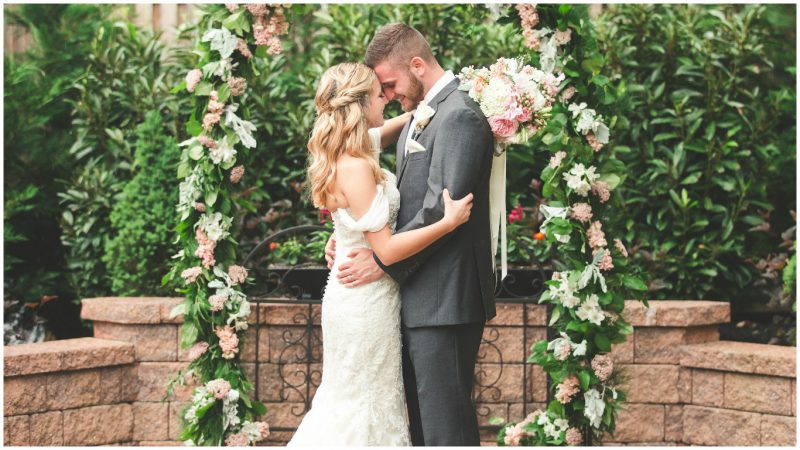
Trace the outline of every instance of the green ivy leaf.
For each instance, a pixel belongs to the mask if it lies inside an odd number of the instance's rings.
[[[598,348],[599,349],[604,352],[611,352],[611,344],[607,336],[601,333],[599,333],[594,336],[594,341]]]
[[[646,291],[647,287],[643,281],[639,278],[634,276],[626,276],[623,280],[624,286],[630,289],[640,291]]]

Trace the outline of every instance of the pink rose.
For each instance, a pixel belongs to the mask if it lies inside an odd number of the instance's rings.
[[[518,122],[514,120],[511,120],[498,117],[492,117],[488,119],[488,120],[493,133],[496,137],[503,138],[508,138],[513,136],[516,134],[518,127]]]

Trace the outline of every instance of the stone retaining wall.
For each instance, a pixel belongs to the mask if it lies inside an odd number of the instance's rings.
[[[5,443],[12,445],[91,445],[96,444],[179,445],[180,413],[190,397],[192,386],[178,387],[167,401],[162,402],[168,379],[187,363],[186,353],[179,345],[180,318],[168,319],[170,309],[181,301],[174,298],[100,298],[83,300],[82,318],[93,320],[96,337],[5,347]],[[793,445],[795,441],[795,348],[719,341],[718,325],[730,320],[729,303],[705,301],[651,301],[649,310],[637,302],[627,302],[625,316],[636,330],[626,343],[614,346],[613,359],[625,368],[629,377],[627,410],[620,412],[616,433],[606,439],[613,445]],[[546,336],[546,308],[542,305],[500,304],[497,317],[487,325],[476,371],[476,394],[481,425],[487,425],[491,416],[518,421],[523,415],[523,403],[528,412],[546,406],[546,376],[537,366],[521,364],[529,352],[522,341],[527,333],[527,347]],[[249,329],[242,351],[242,362],[251,380],[255,380],[255,360],[259,360],[259,397],[268,407],[266,419],[274,430],[267,444],[284,445],[303,416],[305,390],[288,389],[281,379],[297,384],[297,370],[305,370],[306,349],[286,343],[302,338],[308,329],[302,325],[309,315],[308,306],[263,304],[250,316],[251,325],[259,318],[258,355],[255,350],[256,326]],[[321,348],[315,337],[311,350],[314,381],[319,383]],[[319,306],[311,308],[314,336],[319,337]],[[496,433],[487,430],[481,434],[485,445],[492,445]],[[523,370],[527,370],[527,397],[523,399]]]

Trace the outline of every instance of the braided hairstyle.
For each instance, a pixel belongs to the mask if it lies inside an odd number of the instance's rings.
[[[345,154],[366,159],[372,167],[376,183],[381,183],[385,178],[376,159],[372,155],[366,116],[366,109],[369,103],[369,96],[377,77],[373,70],[363,64],[355,63],[342,63],[330,68],[323,74],[316,92],[315,101],[317,114],[312,133],[307,145],[309,153],[309,163],[307,171],[312,201],[315,207],[325,208],[330,197],[334,197],[330,191],[336,180],[336,163],[339,157]]]

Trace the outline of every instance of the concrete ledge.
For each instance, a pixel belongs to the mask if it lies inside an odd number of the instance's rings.
[[[82,299],[81,319],[118,323],[148,324],[167,323],[171,321],[168,317],[171,309],[182,301],[182,298],[166,297],[103,297],[99,298]]]
[[[623,315],[628,322],[635,327],[681,327],[722,324],[730,322],[730,306],[729,302],[698,300],[649,300],[650,308],[646,308],[642,302],[635,300],[626,300]]]
[[[795,378],[796,374],[796,348],[783,346],[729,341],[718,341],[698,344],[685,345],[681,347],[680,365],[686,367],[701,368],[714,370],[766,375]]]
[[[76,370],[134,363],[134,348],[133,344],[110,340],[87,337],[83,338],[61,340],[9,346],[4,346],[4,376],[8,377],[42,373]]]

